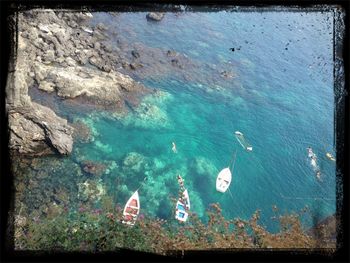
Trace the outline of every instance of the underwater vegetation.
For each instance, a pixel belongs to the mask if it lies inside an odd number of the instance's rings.
[[[204,224],[194,212],[190,214],[189,220],[186,224],[172,223],[166,220],[151,218],[142,214],[135,225],[131,227],[121,223],[122,208],[113,206],[111,202],[105,201],[102,209],[92,210],[86,210],[82,209],[68,216],[64,213],[41,220],[35,220],[19,216],[15,219],[15,243],[17,249],[34,250],[67,251],[116,251],[119,247],[165,255],[170,255],[175,250],[208,250],[216,248],[227,248],[231,249],[248,248],[281,248],[286,249],[309,248],[329,248],[331,253],[336,248],[336,242],[331,236],[335,229],[331,224],[323,225],[317,235],[312,235],[301,226],[300,218],[306,210],[293,214],[281,214],[275,206],[274,209],[275,216],[273,220],[279,225],[279,231],[271,234],[264,226],[259,223],[260,211],[256,211],[249,220],[233,219],[225,219],[223,215],[219,204],[211,204],[206,212],[208,223]]]

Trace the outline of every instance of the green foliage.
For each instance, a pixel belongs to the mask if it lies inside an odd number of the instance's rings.
[[[220,205],[212,204],[207,211],[208,223],[204,224],[195,213],[190,213],[189,221],[183,224],[145,217],[140,217],[134,227],[121,224],[121,209],[111,212],[112,207],[110,200],[105,200],[103,206],[108,212],[77,212],[69,216],[63,213],[51,219],[47,218],[37,222],[27,220],[25,226],[21,226],[16,242],[22,244],[20,248],[31,250],[56,250],[79,251],[114,251],[120,248],[126,248],[166,255],[171,250],[205,249],[220,248],[314,248],[319,244],[318,240],[306,234],[302,227],[298,214],[286,215],[278,215],[278,220],[281,229],[279,233],[273,234],[268,232],[263,226],[259,225],[260,211],[256,211],[248,221],[237,219],[226,220],[222,215]],[[335,241],[329,241],[326,247],[335,247]]]

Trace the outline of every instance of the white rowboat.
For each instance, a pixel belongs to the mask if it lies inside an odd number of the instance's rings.
[[[140,204],[138,191],[135,191],[133,195],[130,197],[125,206],[123,212],[123,218],[122,223],[133,226],[135,223],[137,219],[140,209]]]
[[[220,172],[217,177],[216,182],[216,190],[223,193],[227,191],[227,190],[230,185],[232,179],[232,175],[230,169],[227,167],[220,171]]]

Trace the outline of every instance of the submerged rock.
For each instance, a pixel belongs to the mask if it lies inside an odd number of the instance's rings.
[[[145,167],[147,163],[147,160],[145,156],[136,152],[129,152],[123,161],[124,169],[131,170],[135,172],[141,172]]]
[[[103,163],[98,162],[89,160],[86,160],[81,163],[81,164],[83,171],[91,175],[98,176],[100,176],[106,172],[107,168],[107,166]]]
[[[74,138],[86,143],[89,142],[91,142],[93,138],[92,132],[88,126],[82,121],[79,120],[75,122],[71,124],[70,124],[73,128],[74,126],[74,131],[73,136]]]
[[[86,182],[80,183],[78,185],[78,196],[79,200],[83,201],[83,202],[100,200],[101,198],[106,192],[104,185],[100,181],[88,180],[84,181]]]
[[[193,168],[199,176],[200,175],[215,175],[217,172],[218,171],[214,164],[208,159],[203,157],[195,157],[190,164],[191,168]]]
[[[139,105],[133,109],[132,113],[130,113],[126,116],[114,115],[114,117],[120,120],[124,125],[128,125],[150,129],[155,129],[160,127],[165,128],[172,126],[167,114],[167,104],[173,99],[172,95],[166,92],[161,91],[157,91],[145,97]]]

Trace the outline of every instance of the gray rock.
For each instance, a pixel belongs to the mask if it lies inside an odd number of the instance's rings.
[[[56,49],[56,56],[60,58],[64,56],[64,51],[62,49],[58,49],[57,51]]]
[[[73,28],[77,28],[78,26],[78,24],[74,21],[72,20],[68,20],[67,23],[67,25]]]
[[[164,15],[164,13],[156,12],[151,12],[147,14],[146,17],[148,20],[155,21],[161,21],[163,19]]]
[[[88,60],[88,57],[83,53],[79,53],[81,54],[77,55],[77,61],[78,61],[80,65],[84,65],[87,64]]]
[[[68,66],[70,66],[74,67],[76,64],[75,60],[70,57],[68,57],[65,59],[65,63],[66,62]]]
[[[39,89],[44,91],[49,92],[49,93],[54,91],[54,84],[50,82],[46,81],[41,81],[38,87]]]
[[[18,44],[17,55],[10,66],[12,67],[8,76],[6,88],[6,108],[8,116],[10,136],[9,148],[20,153],[35,155],[49,154],[56,152],[63,154],[71,153],[73,142],[72,134],[74,129],[68,125],[67,121],[59,117],[49,108],[33,102],[28,95],[28,86],[32,83],[33,79],[27,72],[34,70],[36,79],[38,83],[47,77],[47,72],[39,66],[33,65],[33,59],[35,56],[35,49],[29,47],[29,43],[23,43],[24,39],[19,35]],[[23,22],[23,15],[19,14],[19,28]],[[34,27],[30,30],[32,37],[35,33]],[[49,51],[48,58],[53,58]],[[47,125],[42,124],[43,120]],[[41,87],[46,87],[44,83]]]
[[[13,45],[17,55],[10,67],[6,89],[6,108],[9,121],[10,141],[9,145],[10,149],[24,154],[39,155],[56,153],[68,154],[72,151],[73,143],[73,128],[62,118],[49,108],[33,102],[28,94],[28,87],[36,81],[39,89],[48,92],[55,92],[59,97],[75,99],[77,103],[95,105],[99,108],[105,107],[119,111],[126,109],[125,103],[127,102],[131,105],[138,105],[140,96],[150,93],[143,85],[136,82],[128,76],[113,70],[114,65],[123,61],[121,55],[112,54],[112,45],[102,44],[106,37],[104,32],[107,28],[103,24],[99,24],[92,32],[84,32],[84,21],[92,17],[90,13],[59,12],[36,10],[29,10],[18,14],[18,30],[22,33],[18,35],[18,45]],[[83,66],[89,62],[96,67]],[[130,67],[137,68],[140,64],[136,64]],[[59,62],[58,66],[51,62]]]
[[[113,51],[112,48],[112,46],[108,44],[104,44],[103,47],[105,51],[109,53]]]
[[[34,28],[30,28],[28,34],[29,39],[32,40],[36,40],[37,42],[38,38],[38,34],[36,29]]]
[[[68,30],[64,31],[66,32],[59,31],[55,33],[56,38],[57,38],[61,45],[65,45],[66,41],[69,39],[70,35]]]
[[[42,124],[44,128],[45,133],[45,137],[49,140],[50,144],[61,154],[67,154],[71,152],[72,151],[73,143],[72,136],[73,132],[73,128],[69,126],[68,127],[65,120],[65,125],[60,125],[60,123],[56,123],[52,122],[51,121],[49,125],[47,121],[42,121]]]
[[[55,57],[55,54],[53,50],[50,50],[46,51],[46,54],[44,54],[43,58],[45,61],[49,61],[50,62],[54,61]]]
[[[102,23],[98,23],[100,24],[97,24],[96,28],[102,31],[108,30],[107,29],[107,27]]]
[[[99,50],[101,46],[102,45],[98,42],[95,42],[94,44],[94,48],[97,50]]]
[[[47,77],[47,72],[40,67],[38,66],[39,67],[34,67],[35,77],[35,81],[36,79],[37,83],[39,83]]]
[[[45,33],[49,33],[50,31],[47,25],[45,25],[39,24],[38,26],[39,30],[40,30]]]

